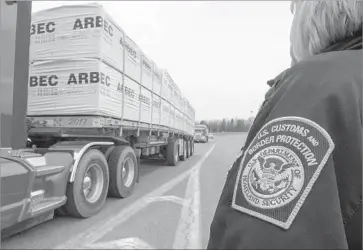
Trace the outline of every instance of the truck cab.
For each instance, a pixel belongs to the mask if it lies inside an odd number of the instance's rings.
[[[195,129],[195,133],[194,140],[196,142],[200,142],[207,143],[209,139],[209,131],[207,126],[205,125],[196,125]]]

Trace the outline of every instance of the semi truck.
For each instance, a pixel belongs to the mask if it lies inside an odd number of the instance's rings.
[[[196,142],[200,142],[207,143],[209,140],[209,130],[207,126],[203,124],[200,124],[195,126],[195,130],[194,141]]]
[[[195,111],[173,80],[167,70],[159,70],[154,62],[150,60],[100,6],[61,7],[31,16],[32,1],[1,1],[1,40],[2,44],[1,61],[0,110],[1,226],[3,238],[53,218],[55,214],[85,218],[91,217],[101,211],[107,197],[125,198],[131,195],[139,179],[140,158],[164,158],[169,166],[174,166],[192,156],[194,152],[194,127]],[[116,40],[119,48],[113,48],[112,39]],[[101,50],[95,51],[96,44],[100,44]],[[72,32],[68,30],[67,24],[71,24]]]

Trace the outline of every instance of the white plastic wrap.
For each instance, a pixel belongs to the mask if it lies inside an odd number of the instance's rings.
[[[182,116],[183,115],[182,130],[184,131],[188,131],[188,128],[187,117],[183,112]]]
[[[169,100],[171,97],[171,88],[172,90],[171,80],[167,71],[166,70],[162,70],[162,75],[161,92],[161,97],[167,100]]]
[[[62,116],[87,115],[111,117],[128,121],[138,121],[175,128],[193,134],[195,111],[184,97],[168,72],[159,68],[152,60],[145,55],[137,45],[113,20],[99,4],[86,4],[82,5],[63,6],[34,13],[32,17],[30,53],[30,61],[34,62],[30,67],[30,73],[28,107],[28,116]]]
[[[151,60],[146,57],[146,55],[142,55],[141,59],[142,61],[142,73],[141,82],[142,86],[150,90],[150,91],[152,90],[153,78],[153,64]]]
[[[186,117],[185,120],[185,131],[188,133],[190,133],[190,125],[189,118]]]
[[[187,117],[183,112],[182,130],[185,131],[189,132],[188,131],[188,124]]]
[[[195,120],[188,118],[188,131],[190,134],[194,134],[195,122]]]
[[[162,107],[161,116],[161,125],[166,126],[170,126],[170,110],[171,106],[166,100],[162,99],[161,100],[161,109]]]
[[[95,4],[63,6],[42,11],[33,14],[30,35],[30,61],[65,59],[92,58],[99,58],[121,71],[123,67],[123,49],[120,43],[120,39],[123,35],[123,31],[104,10],[101,5]]]
[[[184,113],[185,113],[184,108],[184,96],[183,98],[182,93],[179,93],[179,97],[178,102],[179,110]]]
[[[177,109],[175,109],[175,128],[179,130],[182,130],[183,126],[182,127],[183,120],[182,122],[183,118],[182,113]]]
[[[176,100],[177,98],[176,93],[173,88],[173,85],[168,85],[171,87],[170,94],[170,102],[175,108],[176,106]]]
[[[174,90],[174,99],[175,97],[174,103],[175,101],[174,106],[179,110],[181,110],[181,97],[180,92],[178,92],[175,88]]]
[[[184,114],[183,113],[184,117],[184,129],[182,130],[189,132],[189,124],[188,117]]]
[[[125,62],[124,71],[127,76],[132,79],[138,83],[140,83],[141,79],[141,51],[140,49],[132,39],[126,35],[120,39],[121,43],[125,48]]]
[[[184,131],[185,131],[184,124],[184,114],[183,113],[179,111],[180,118],[179,125],[179,130]]]
[[[171,105],[170,106],[170,123],[169,125],[170,127],[175,129],[176,128],[175,119],[175,107]]]
[[[189,127],[189,132],[193,134],[194,134],[195,122],[195,121],[189,118],[188,117]]]
[[[190,119],[194,119],[194,111],[192,107],[188,101],[186,104],[186,114]]]
[[[33,116],[49,115],[54,116],[90,115],[111,117],[131,121],[139,121],[159,125],[169,126],[176,129],[183,130],[186,123],[185,119],[191,119],[181,111],[177,109],[166,100],[162,99],[157,95],[126,76],[125,75],[123,84],[121,73],[96,59],[84,60],[61,60],[41,61],[33,63],[30,68],[28,107],[28,115]],[[190,106],[189,111],[192,117],[192,110]],[[122,101],[124,90],[125,100]]]
[[[187,118],[185,110],[185,99],[182,95],[181,97],[180,102],[180,112],[182,117],[181,124],[181,130],[183,131],[187,131],[187,122],[186,120]]]
[[[180,106],[180,111],[184,114],[186,115],[186,98],[182,96],[181,95]]]
[[[140,121],[146,123],[150,123],[152,122],[151,117],[151,106],[152,92],[149,90],[143,87],[141,87],[140,99],[141,105],[141,116]]]
[[[161,71],[154,62],[153,64],[153,82],[152,87],[153,93],[157,94],[159,97],[161,94],[161,90],[162,78]]]
[[[173,80],[171,81],[172,93],[173,99],[172,97],[173,104],[176,108],[180,110],[180,100],[181,94],[180,90]]]
[[[161,98],[157,95],[153,93],[152,96],[152,102],[153,106],[152,111],[152,123],[156,125],[160,125],[161,111]]]
[[[66,61],[58,60],[35,62],[30,67],[29,74],[28,97],[28,115],[34,116],[45,115],[99,115],[117,118],[121,118],[122,94],[120,90],[120,86],[122,82],[122,77],[120,73],[107,65],[97,60],[68,60]]]
[[[125,97],[124,106],[123,117],[125,120],[134,121],[139,121],[140,111],[140,97],[139,99],[140,91],[140,85],[136,82],[126,76],[124,78],[124,87]]]

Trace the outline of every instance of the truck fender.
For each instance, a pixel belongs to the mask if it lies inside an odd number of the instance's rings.
[[[74,182],[78,167],[80,161],[83,156],[91,147],[98,146],[111,146],[115,144],[112,142],[88,142],[88,143],[81,146],[78,150],[74,152],[74,163],[72,169],[71,167],[71,172],[69,180],[70,183]]]

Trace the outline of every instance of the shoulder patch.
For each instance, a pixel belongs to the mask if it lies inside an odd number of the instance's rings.
[[[311,190],[320,173],[334,149],[334,144],[329,134],[323,128],[313,121],[300,117],[281,117],[273,120],[264,125],[245,151],[238,173],[233,194],[232,207],[237,210],[273,224],[287,230],[291,225],[297,214]]]

